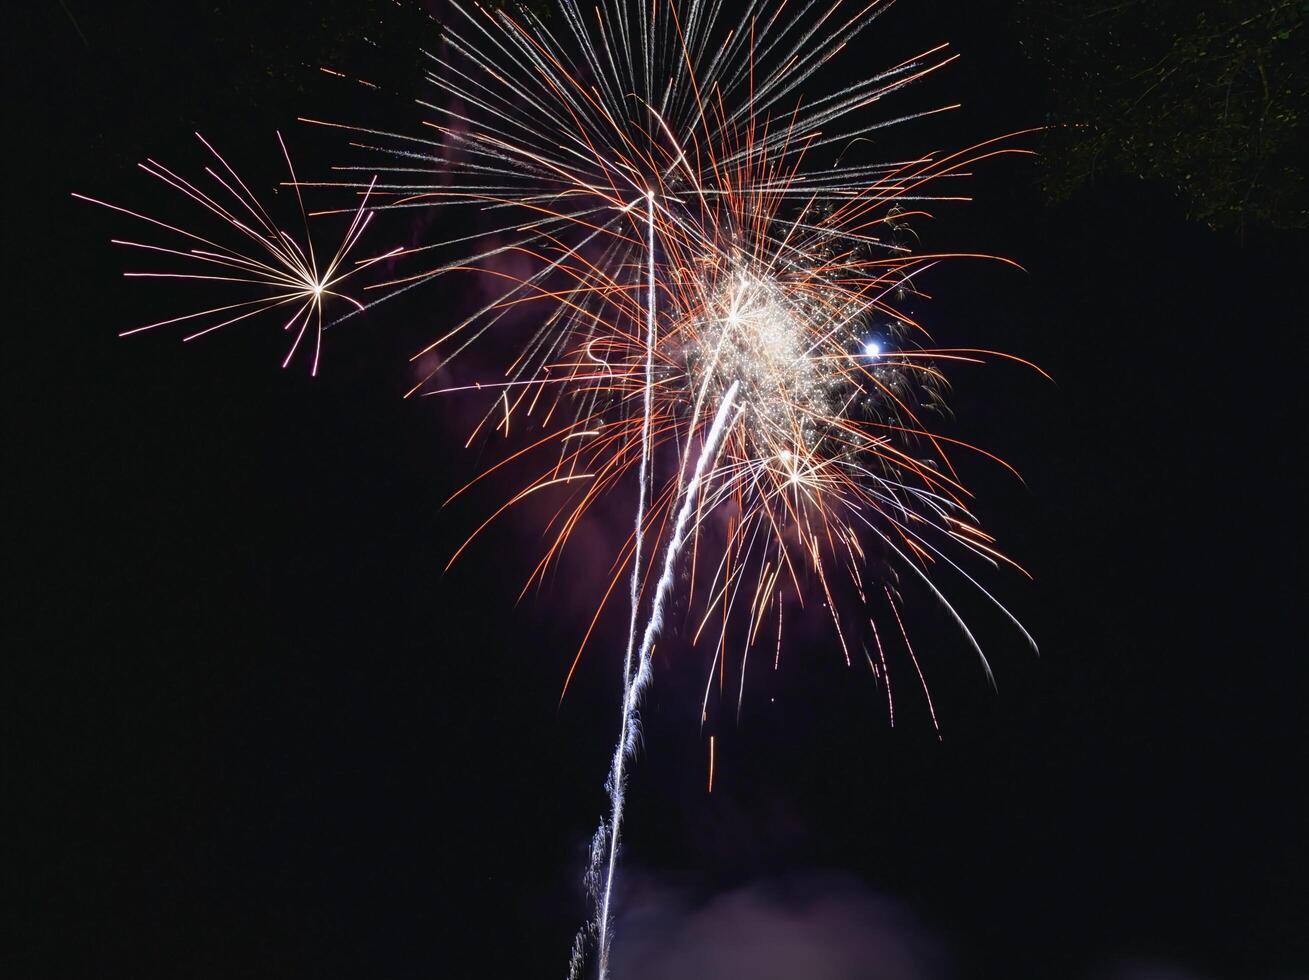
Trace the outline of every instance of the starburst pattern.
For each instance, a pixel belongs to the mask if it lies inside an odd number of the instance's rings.
[[[141,170],[187,197],[219,224],[221,234],[204,235],[120,206],[75,193],[74,197],[130,216],[169,233],[172,241],[165,245],[114,238],[112,244],[183,262],[191,271],[129,271],[124,274],[132,278],[186,280],[204,284],[222,283],[250,297],[172,317],[123,331],[123,337],[171,325],[186,324],[190,331],[182,338],[189,342],[232,324],[274,311],[290,312],[282,330],[293,338],[281,366],[287,367],[308,335],[312,333],[311,374],[317,375],[321,356],[325,305],[335,299],[362,310],[362,303],[340,291],[344,281],[371,263],[399,254],[399,249],[346,269],[344,260],[361,239],[374,214],[368,209],[369,193],[364,194],[337,249],[325,260],[320,260],[311,235],[298,180],[289,153],[280,133],[276,136],[294,188],[304,230],[302,242],[281,228],[241,177],[201,134],[195,134],[219,167],[206,165],[204,171],[219,187],[210,193],[153,159],[139,165]]]

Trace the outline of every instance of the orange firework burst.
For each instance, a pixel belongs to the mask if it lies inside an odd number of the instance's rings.
[[[736,25],[719,25],[715,7],[666,2],[650,5],[601,4],[591,16],[566,2],[559,31],[533,17],[462,9],[429,78],[446,100],[429,104],[436,138],[405,137],[354,127],[361,145],[393,157],[366,167],[384,179],[363,189],[383,196],[382,208],[458,207],[509,217],[460,240],[473,250],[381,286],[383,299],[442,274],[469,269],[502,284],[495,296],[414,356],[432,365],[414,393],[485,392],[493,399],[478,430],[536,429],[537,437],[480,476],[554,452],[464,543],[519,501],[547,490],[558,499],[551,540],[524,588],[542,581],[589,508],[645,462],[657,458],[639,528],[618,550],[602,600],[577,656],[624,572],[641,562],[642,541],[661,541],[685,483],[689,461],[728,385],[738,384],[739,414],[697,503],[687,604],[693,639],[714,638],[709,675],[724,683],[731,620],[743,622],[738,707],[749,650],[762,643],[780,651],[784,605],[818,591],[847,663],[859,654],[890,691],[877,617],[898,624],[896,589],[884,589],[865,541],[923,582],[954,613],[933,579],[936,568],[954,569],[982,588],[943,548],[949,544],[992,564],[1011,563],[979,527],[947,450],[971,447],[933,429],[928,421],[945,391],[944,365],[1010,355],[937,347],[903,307],[920,273],[953,254],[914,253],[904,230],[933,201],[963,199],[932,190],[992,155],[1027,152],[998,139],[948,155],[931,153],[898,162],[815,165],[824,152],[842,158],[877,129],[955,106],[870,121],[858,114],[953,59],[940,46],[815,101],[798,90],[881,12],[883,4],[831,4],[813,24],[753,4]],[[441,369],[488,330],[514,330],[532,324],[502,377],[457,387],[433,384]],[[835,596],[837,572],[856,598],[853,613]],[[652,565],[642,569],[638,591],[649,598]],[[982,652],[962,618],[955,615],[969,642]]]

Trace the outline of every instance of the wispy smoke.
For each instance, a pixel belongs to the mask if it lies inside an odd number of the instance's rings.
[[[765,880],[700,899],[677,887],[650,880],[637,881],[617,928],[612,955],[612,974],[627,980],[729,980],[944,980],[958,976],[943,943],[901,902],[872,892],[848,874],[810,874]]]

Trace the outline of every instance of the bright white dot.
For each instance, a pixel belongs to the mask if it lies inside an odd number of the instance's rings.
[[[882,350],[880,344],[873,340],[869,340],[864,344],[863,351],[864,355],[871,359],[876,358],[881,354]]]

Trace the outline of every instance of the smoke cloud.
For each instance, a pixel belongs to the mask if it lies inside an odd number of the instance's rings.
[[[636,881],[617,931],[613,953],[613,974],[632,980],[797,980],[943,980],[957,976],[942,942],[902,903],[873,893],[848,874],[813,874],[765,880],[698,900],[683,889],[649,880]]]

